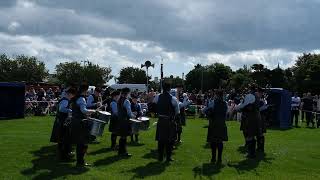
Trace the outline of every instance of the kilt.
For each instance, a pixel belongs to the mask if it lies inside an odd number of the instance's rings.
[[[159,117],[157,124],[156,135],[156,141],[162,142],[165,143],[170,143],[175,141],[177,137],[177,133],[176,135],[177,129],[176,124],[173,119],[173,117]]]
[[[70,142],[71,134],[70,127],[70,123],[68,124],[67,122],[71,120],[69,119],[61,119],[57,117],[56,118],[54,122],[50,139],[50,142],[61,143],[66,143]]]

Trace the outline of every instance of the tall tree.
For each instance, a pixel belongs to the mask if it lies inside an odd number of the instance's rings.
[[[139,68],[131,67],[125,67],[120,70],[120,75],[117,79],[120,84],[128,83],[133,84],[146,84],[147,78],[146,72],[143,70]],[[150,79],[152,78],[148,77],[150,81]]]
[[[232,71],[230,67],[220,63],[216,63],[211,65],[206,66],[196,65],[193,70],[190,71],[186,76],[186,83],[188,86],[188,90],[195,89],[201,89],[201,88],[206,91],[206,90],[213,89],[221,87],[225,88],[227,85],[230,78],[232,74]]]
[[[164,81],[170,83],[173,88],[178,86],[179,85],[184,85],[184,83],[182,79],[178,76],[175,77],[172,75],[168,77],[164,77]]]
[[[244,66],[244,67],[237,70],[231,77],[230,83],[230,87],[233,88],[238,89],[236,90],[242,89],[246,87],[248,87],[249,84],[253,82],[252,78],[251,77],[251,73],[250,69],[246,66]]]
[[[59,80],[60,82],[68,85],[73,84],[78,84],[82,82],[86,82],[91,85],[100,86],[104,84],[112,78],[111,73],[111,68],[109,67],[101,67],[90,62],[89,61],[87,65],[81,67],[81,64],[77,62],[67,62],[65,63],[61,63],[56,66],[56,70],[57,74],[56,76]]]
[[[269,84],[270,76],[270,70],[264,67],[264,65],[260,64],[253,64],[251,67],[251,69],[254,71],[251,73],[251,77],[255,83],[259,86],[264,87]]]
[[[296,89],[300,92],[305,92],[309,91],[313,92],[318,93],[320,92],[320,54],[303,54],[302,56],[298,57],[298,58],[294,67],[293,68],[293,72],[295,80]]]
[[[4,54],[0,56],[0,80],[3,81],[15,81],[36,82],[42,82],[48,75],[48,71],[46,68],[44,63],[40,61],[35,57],[30,57],[23,55],[18,56],[13,59],[11,59]]]

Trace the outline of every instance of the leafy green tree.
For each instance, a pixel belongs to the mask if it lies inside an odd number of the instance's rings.
[[[230,67],[220,63],[216,63],[211,65],[206,66],[196,65],[193,70],[190,71],[186,76],[186,84],[188,85],[187,89],[189,90],[194,89],[202,89],[205,91],[211,89],[215,89],[220,87],[225,88],[227,85],[232,74],[232,71]]]
[[[67,85],[74,84],[78,84],[84,82],[86,82],[91,85],[100,86],[104,84],[112,78],[111,73],[111,68],[107,67],[101,67],[90,62],[85,66],[81,66],[81,64],[77,62],[67,62],[65,63],[61,63],[56,66],[56,72],[57,72],[56,76],[59,81]]]
[[[118,83],[122,84],[126,83],[133,84],[146,84],[147,78],[146,72],[142,69],[133,67],[125,67],[120,70],[120,74],[118,78],[117,77]],[[148,77],[150,81],[150,79],[152,78]]]
[[[300,92],[305,92],[310,91],[315,93],[319,93],[320,91],[320,54],[312,54],[308,53],[310,54],[304,54],[301,56],[299,56],[294,67],[293,66],[293,71],[295,82],[296,89]]]
[[[40,61],[35,57],[29,57],[24,55],[20,55],[14,58],[15,59],[10,59],[9,57],[4,54],[0,56],[0,81],[14,81],[35,82],[42,82],[48,75],[48,71],[46,68],[44,63]]]
[[[179,84],[180,86],[185,84],[184,83],[183,81],[179,76],[175,77],[172,75],[168,77],[164,77],[164,81],[170,83],[173,88],[178,86]]]
[[[278,88],[283,88],[287,89],[289,88],[288,81],[285,74],[285,71],[283,70],[279,67],[276,68],[270,71],[270,80],[269,80],[271,87]]]

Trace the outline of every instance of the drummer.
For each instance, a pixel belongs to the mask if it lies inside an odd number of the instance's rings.
[[[87,91],[89,87],[88,85],[81,85],[79,88],[78,95],[73,98],[72,97],[71,104],[72,113],[71,130],[71,140],[72,144],[76,144],[76,148],[77,166],[88,166],[90,165],[85,162],[84,157],[88,149],[89,137],[89,128],[88,124],[84,121],[82,120],[87,118],[87,115],[89,115],[95,112],[95,110],[91,110],[87,109],[87,105],[85,97],[86,97]]]
[[[101,97],[101,90],[102,92],[101,88],[97,87],[96,87],[93,94],[89,95],[87,101],[87,108],[90,109],[95,109],[99,108],[102,104],[101,104],[102,102],[100,101]]]
[[[72,112],[72,111],[69,106],[69,100],[73,98],[76,94],[76,89],[72,88],[68,88],[70,89],[66,90],[66,95],[59,100],[58,103],[58,108],[55,121],[53,127],[50,142],[53,142],[58,143],[57,149],[58,147],[58,156],[61,161],[66,161],[70,160],[71,146],[69,139],[70,138],[68,133],[70,132],[69,129],[71,127],[67,126],[67,125],[66,121],[68,117],[68,114]]]
[[[143,114],[141,106],[138,102],[138,97],[136,95],[132,95],[131,98],[132,98],[131,101],[131,111],[134,112],[132,113],[136,115],[136,118],[138,118],[142,116]],[[138,140],[139,134],[140,133],[135,133],[137,134],[132,134],[131,137],[131,142],[135,142],[138,143],[139,139]]]
[[[174,160],[171,158],[174,142],[176,139],[176,130],[175,121],[174,123],[175,116],[179,114],[179,105],[178,101],[175,97],[170,94],[170,86],[169,84],[164,82],[163,85],[163,93],[155,97],[154,101],[157,105],[157,112],[159,117],[157,125],[156,136],[156,141],[158,141],[158,159],[160,162],[163,161],[164,156],[164,152],[166,149],[166,161],[169,162]]]
[[[186,115],[185,110],[187,106],[191,104],[191,101],[189,99],[187,94],[185,93],[183,93],[183,87],[182,85],[178,85],[177,88],[177,97],[179,101],[179,104],[180,112],[179,116],[177,120],[177,138],[176,142],[177,144],[182,143],[181,138],[181,136],[183,128],[184,127],[181,127],[186,125]]]
[[[111,149],[115,150],[116,148],[116,144],[117,136],[116,132],[117,126],[117,120],[118,112],[117,103],[120,97],[120,93],[119,91],[115,91],[111,93],[111,95],[112,99],[110,104],[111,112],[111,116],[109,128],[109,132],[111,132]]]
[[[127,152],[127,147],[126,149],[127,143],[127,136],[130,136],[131,134],[131,127],[130,118],[135,118],[136,116],[132,113],[131,108],[131,104],[128,98],[130,93],[130,89],[128,88],[124,88],[121,92],[121,96],[119,100],[117,105],[118,113],[118,123],[116,133],[120,136],[119,145],[118,155],[120,156],[127,157],[131,157],[132,155]]]
[[[96,110],[96,109],[100,108],[102,104],[101,99],[101,90],[102,92],[101,88],[97,87],[96,87],[93,94],[89,95],[87,99],[87,108],[90,109]],[[96,136],[90,135],[90,142],[93,143],[99,143],[96,140]],[[91,116],[94,118],[98,118],[98,116],[94,115]]]

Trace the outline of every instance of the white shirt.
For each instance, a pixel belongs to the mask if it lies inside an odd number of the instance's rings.
[[[300,107],[301,101],[300,97],[292,97],[291,100],[292,100],[291,103],[291,109],[298,109]]]
[[[242,103],[241,103],[237,106],[234,108],[237,110],[239,110],[250,104],[254,103],[255,101],[255,96],[252,94],[247,94],[244,99]]]

